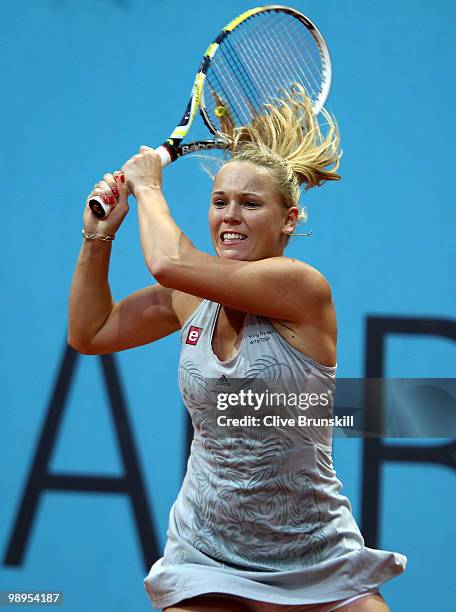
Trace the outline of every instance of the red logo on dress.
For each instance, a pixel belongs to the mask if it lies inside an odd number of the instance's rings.
[[[191,326],[189,330],[187,335],[186,344],[195,345],[196,345],[198,341],[203,330],[203,328],[195,327],[196,326]]]

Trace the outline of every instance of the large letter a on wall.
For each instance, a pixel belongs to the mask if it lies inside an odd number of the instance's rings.
[[[77,492],[116,493],[129,496],[131,502],[146,571],[159,555],[157,539],[151,518],[150,508],[137,454],[123,391],[117,366],[113,355],[100,356],[102,371],[110,409],[124,470],[123,476],[81,475],[73,473],[51,473],[48,469],[60,428],[65,407],[80,355],[67,345],[63,357],[52,393],[37,446],[4,558],[4,564],[16,566],[22,563],[42,493],[48,490],[73,491]]]

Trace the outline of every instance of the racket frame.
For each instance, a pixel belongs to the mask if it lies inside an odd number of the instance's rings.
[[[221,42],[243,23],[255,15],[264,12],[282,12],[290,14],[302,22],[314,39],[319,50],[322,69],[322,82],[319,94],[313,104],[313,108],[316,115],[320,112],[328,97],[332,78],[332,69],[329,51],[323,36],[313,22],[307,17],[293,8],[280,5],[268,5],[247,10],[227,24],[205,51],[193,84],[190,97],[185,112],[180,121],[167,140],[154,150],[160,157],[163,167],[183,156],[197,151],[213,149],[223,149],[229,143],[222,133],[218,131],[210,119],[204,103],[204,86],[208,70]],[[214,139],[199,140],[181,144],[183,140],[189,131],[198,111],[199,111],[203,121],[209,130],[215,137]],[[93,214],[98,218],[106,218],[110,212],[111,206],[104,203],[100,196],[95,196],[90,199],[89,204]]]

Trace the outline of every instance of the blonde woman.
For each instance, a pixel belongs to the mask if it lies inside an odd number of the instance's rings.
[[[144,584],[154,606],[172,612],[229,610],[258,612],[303,611],[336,611],[382,612],[390,610],[377,589],[385,582],[403,571],[407,560],[402,554],[366,548],[346,497],[342,496],[331,458],[331,427],[293,427],[289,419],[276,426],[266,426],[259,411],[247,405],[243,410],[259,420],[241,428],[240,421],[218,419],[220,394],[239,381],[262,381],[265,385],[295,397],[305,391],[332,398],[335,385],[337,325],[331,290],[322,273],[307,264],[284,255],[285,247],[300,218],[300,184],[310,187],[338,178],[339,138],[336,124],[324,110],[329,127],[323,135],[304,90],[298,88],[279,103],[268,107],[248,128],[234,129],[226,125],[232,156],[214,178],[209,212],[209,226],[216,256],[200,252],[175,223],[162,192],[161,161],[151,148],[144,147],[116,173],[105,175],[88,197],[99,195],[116,204],[107,220],[97,220],[86,206],[84,214],[84,239],[71,288],[69,342],[79,352],[90,354],[110,353],[150,343],[181,329],[180,387],[195,429],[185,480],[171,511],[165,555],[153,565]],[[146,265],[157,282],[115,304],[109,291],[108,270],[112,240],[128,211],[127,186],[137,200],[141,243]],[[331,401],[307,408],[307,416],[331,416]],[[298,408],[281,405],[281,417],[297,417]]]

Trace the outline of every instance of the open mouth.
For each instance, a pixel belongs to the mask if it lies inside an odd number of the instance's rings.
[[[236,232],[230,232],[226,231],[221,233],[220,237],[222,242],[225,243],[237,242],[245,240],[247,237],[246,235]]]

